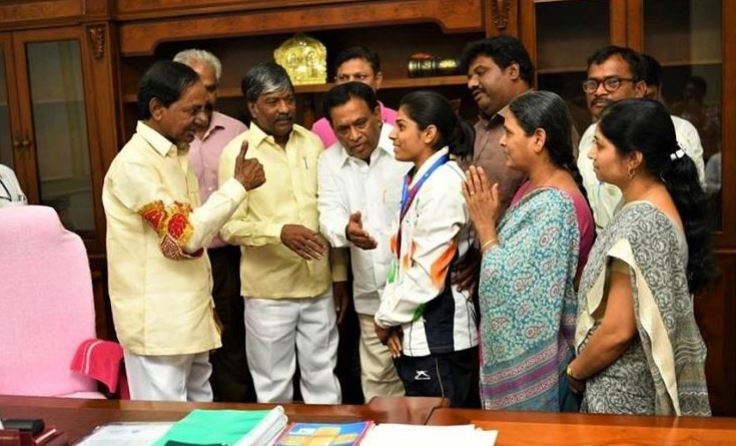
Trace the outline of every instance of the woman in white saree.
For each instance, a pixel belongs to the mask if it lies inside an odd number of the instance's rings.
[[[699,183],[694,164],[678,145],[670,116],[662,105],[653,100],[626,100],[611,105],[604,111],[596,131],[594,146],[590,153],[598,179],[615,185],[623,191],[623,202],[611,221],[596,240],[583,273],[579,292],[577,329],[575,341],[577,356],[567,370],[572,391],[584,394],[581,410],[594,413],[616,413],[708,416],[710,412],[704,369],[706,350],[694,317],[692,295],[710,283],[714,273],[705,214],[705,195]]]

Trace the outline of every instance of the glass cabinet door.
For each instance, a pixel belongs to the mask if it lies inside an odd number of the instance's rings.
[[[26,48],[33,117],[34,136],[37,160],[40,202],[57,210],[64,225],[69,229],[82,232],[94,230],[94,215],[83,85],[79,40],[64,40],[51,42],[27,43]]]
[[[46,36],[41,32],[33,33],[21,32],[14,35],[15,53],[24,55],[17,62],[20,113],[25,124],[23,139],[28,142],[26,153],[30,166],[26,169],[33,172],[34,181],[26,192],[30,202],[51,206],[57,211],[64,226],[87,238],[94,238],[96,226],[94,208],[97,200],[93,195],[90,155],[82,59],[83,41],[78,30],[68,28],[50,33]]]
[[[613,35],[615,31],[612,27],[614,14],[620,1],[612,0],[569,0],[559,1],[537,0],[531,2],[527,0],[527,6],[534,18],[535,35],[533,41],[533,55],[537,72],[537,88],[556,92],[567,102],[578,130],[581,134],[590,124],[592,119],[587,107],[585,95],[582,90],[581,83],[586,77],[587,58],[596,50],[609,44],[615,40]]]
[[[714,229],[721,228],[722,195],[721,190],[721,164],[722,116],[721,109],[722,87],[722,0],[645,0],[644,5],[643,30],[644,34],[644,52],[658,60],[662,66],[662,100],[669,108],[671,113],[688,121],[696,128],[702,144],[705,165],[706,191],[710,201]]]

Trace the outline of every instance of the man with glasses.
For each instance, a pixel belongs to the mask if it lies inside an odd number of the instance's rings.
[[[382,75],[379,56],[375,51],[363,46],[355,46],[344,50],[337,54],[334,63],[336,68],[335,83],[342,84],[353,81],[361,82],[368,85],[375,91],[379,90],[382,80]],[[319,136],[323,143],[325,148],[329,148],[337,142],[337,138],[327,118],[324,117],[314,123],[311,130]],[[397,111],[384,106],[379,102],[382,121],[391,125],[395,124]]]
[[[597,121],[607,105],[614,102],[631,98],[644,98],[648,87],[643,78],[645,63],[640,54],[630,48],[615,46],[608,46],[598,50],[588,58],[588,75],[582,86],[587,98],[588,107],[595,121]],[[622,198],[621,191],[615,186],[600,182],[595,175],[592,161],[588,156],[594,142],[595,122],[588,127],[580,139],[578,163],[598,231],[605,227],[611,219]],[[675,121],[675,127],[678,141],[687,155],[693,159],[702,183],[704,178],[703,151],[699,138],[686,137],[683,128],[689,136],[695,129],[687,123],[686,127]]]

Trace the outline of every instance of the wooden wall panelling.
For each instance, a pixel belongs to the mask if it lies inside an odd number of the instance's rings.
[[[151,55],[158,44],[167,41],[219,38],[248,35],[286,33],[299,31],[405,23],[436,22],[448,33],[461,32],[484,31],[480,0],[456,0],[449,2],[438,0],[409,0],[390,2],[371,2],[351,3],[329,7],[306,7],[299,9],[286,9],[282,11],[250,12],[234,15],[182,19],[154,22],[130,22],[120,24],[120,51],[122,56]]]
[[[10,2],[3,2],[0,6],[0,29],[17,29],[41,26],[58,25],[64,23],[68,23],[72,20],[77,20],[84,14],[84,9],[83,0],[37,0],[33,1],[25,0],[17,0]]]
[[[23,126],[20,118],[18,92],[18,86],[16,77],[15,54],[11,33],[0,33],[0,46],[5,67],[5,74],[4,72],[6,87],[5,96],[8,109],[10,137],[10,143],[13,148],[14,169],[20,183],[22,189],[25,191],[28,184],[31,180],[22,168],[25,155],[25,151],[20,144],[23,137]]]
[[[697,297],[694,302],[696,319],[707,348],[706,369],[711,406],[714,415],[727,416],[736,416],[736,385],[735,381],[736,373],[736,325],[733,320],[736,313],[736,274],[736,251],[731,250],[715,254],[721,274],[718,281],[712,290]]]
[[[86,24],[83,28],[85,36],[82,43],[84,47],[82,55],[85,78],[85,93],[90,131],[90,142],[93,188],[97,197],[101,194],[105,173],[118,151],[120,139],[117,121],[121,115],[118,107],[117,96],[118,75],[116,42],[109,22]],[[95,220],[100,246],[95,251],[104,252],[105,226],[104,211],[98,197],[95,202]]]
[[[264,9],[290,8],[320,5],[335,5],[358,2],[362,0],[115,0],[114,13],[116,20],[124,20],[157,19],[168,17],[234,12],[238,11]]]
[[[736,95],[736,84],[731,80],[736,79],[736,2],[729,0],[722,0],[722,100],[721,104],[722,122],[722,231],[715,233],[716,259],[721,277],[717,287],[707,295],[703,310],[698,312],[699,325],[708,345],[708,376],[711,393],[711,403],[715,413],[730,416],[736,416],[736,344],[736,262],[736,146],[736,109],[734,102]]]
[[[536,13],[535,6],[533,0],[515,0],[518,6],[518,37],[526,48],[532,61],[536,68],[537,55]]]
[[[113,11],[114,5],[118,0],[84,0],[84,18],[87,20],[98,20],[109,19]]]
[[[722,100],[721,104],[722,120],[722,223],[723,231],[716,236],[717,246],[726,247],[736,249],[736,107],[734,103],[736,99],[736,52],[736,2],[731,0],[722,0],[723,4],[722,25]],[[731,275],[736,275],[736,268],[727,272]],[[727,297],[731,299],[736,298],[736,293]],[[730,346],[736,346],[736,338]],[[736,318],[736,314],[732,314],[732,318]],[[733,380],[736,381],[736,375]]]
[[[644,50],[644,32],[643,28],[644,16],[644,0],[627,0],[626,11],[626,36],[625,45],[630,47],[636,51],[640,51]]]
[[[610,8],[610,21],[609,40],[611,44],[625,46],[627,43],[626,38],[627,40],[627,0],[609,0]]]
[[[25,37],[30,37],[31,31],[13,32],[13,49],[15,64],[16,81],[15,85],[16,89],[17,106],[15,116],[20,122],[18,129],[20,133],[19,137],[23,142],[21,149],[21,160],[16,155],[16,161],[23,172],[23,176],[26,180],[24,192],[30,203],[38,203],[40,198],[35,143],[35,136],[33,126],[33,117],[29,75],[28,71],[25,44]],[[71,28],[65,28],[60,33],[75,31]]]

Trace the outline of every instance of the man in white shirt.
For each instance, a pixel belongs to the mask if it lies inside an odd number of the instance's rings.
[[[234,178],[225,183],[200,206],[197,180],[187,159],[187,146],[194,138],[197,118],[205,111],[206,90],[197,73],[185,64],[163,60],[149,68],[141,79],[138,95],[138,110],[140,117],[135,133],[114,159],[105,177],[102,194],[107,224],[107,246],[110,298],[117,337],[123,347],[131,398],[141,400],[212,401],[212,391],[208,381],[212,369],[208,359],[210,350],[220,347],[220,333],[215,320],[211,293],[212,285],[209,261],[204,249],[250,191],[265,182],[264,169],[257,160],[245,160],[247,145],[243,145],[234,168]]]
[[[606,106],[613,102],[625,99],[645,97],[647,87],[642,75],[644,67],[641,55],[630,48],[614,46],[608,46],[598,50],[588,58],[588,77],[583,83],[583,89],[586,95],[589,109],[596,122]],[[578,164],[592,211],[598,232],[609,223],[622,198],[621,191],[615,186],[600,182],[594,173],[592,160],[588,156],[593,142],[596,125],[595,121],[580,138]],[[704,173],[703,150],[697,131],[689,122],[673,117],[674,124],[678,142],[686,153],[694,161],[702,184],[704,184]]]
[[[392,129],[391,125],[382,122],[380,107],[372,88],[359,82],[350,82],[333,87],[324,98],[325,112],[338,141],[321,154],[318,165],[320,230],[334,248],[349,248],[354,281],[353,286],[354,301],[360,324],[361,338],[360,342],[361,382],[366,401],[376,396],[404,395],[403,385],[397,374],[388,349],[375,335],[373,319],[380,302],[380,294],[385,285],[387,269],[392,257],[389,244],[392,222],[399,209],[403,177],[412,165],[395,160],[392,143],[388,137]]]
[[[0,163],[0,208],[23,205],[27,204],[27,200],[21,188],[14,171],[10,168]]]

